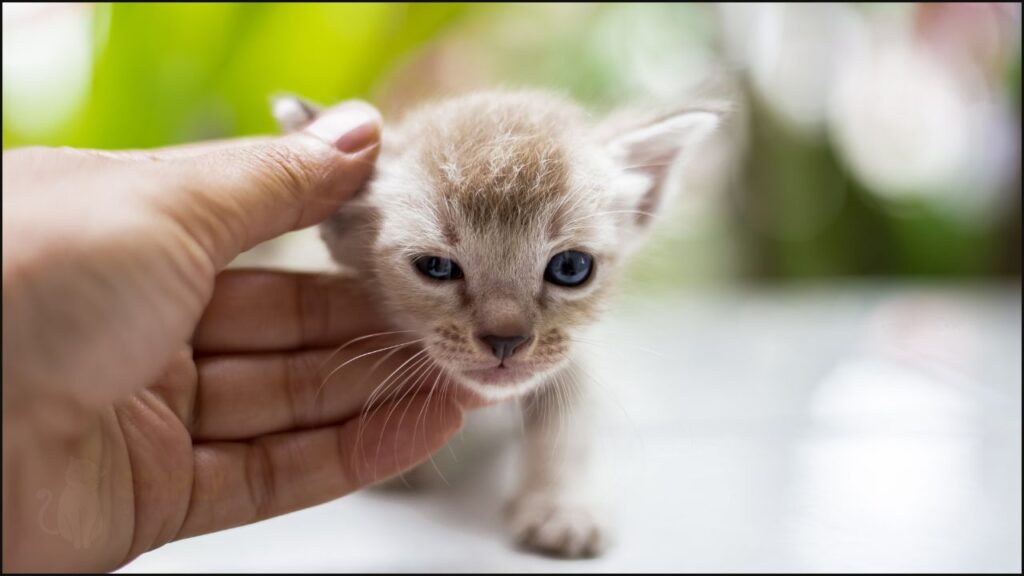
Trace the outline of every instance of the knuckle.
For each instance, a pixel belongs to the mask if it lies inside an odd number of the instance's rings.
[[[295,305],[300,329],[300,342],[307,344],[319,342],[329,334],[332,314],[330,308],[332,301],[328,293],[320,283],[306,279],[297,279],[295,294],[296,301]]]
[[[271,515],[273,498],[276,490],[275,483],[275,476],[270,452],[265,442],[257,440],[250,443],[246,461],[246,471],[247,485],[254,521],[265,519]]]
[[[60,149],[52,147],[35,145],[18,148],[4,152],[4,155],[8,157],[27,158],[42,156],[52,156],[60,153]]]
[[[302,192],[311,188],[317,183],[319,162],[316,156],[289,143],[277,142],[261,147],[252,159],[270,187],[292,195],[296,199],[302,196]]]
[[[310,353],[298,353],[287,356],[286,363],[286,372],[284,380],[286,388],[285,392],[288,403],[291,422],[293,426],[301,428],[313,425],[317,419],[319,409],[320,371],[316,361]]]
[[[73,149],[67,148],[58,148],[43,146],[27,146],[3,152],[5,168],[4,172],[7,173],[8,163],[13,167],[31,168],[39,167],[44,168],[62,160],[73,153]]]

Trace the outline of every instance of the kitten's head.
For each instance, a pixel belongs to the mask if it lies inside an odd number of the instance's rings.
[[[346,206],[324,226],[324,236],[336,259],[359,269],[370,278],[398,322],[420,334],[431,358],[456,380],[488,398],[500,398],[528,391],[567,362],[576,332],[595,319],[625,255],[649,227],[651,218],[661,205],[667,166],[717,126],[718,113],[708,110],[683,111],[640,120],[591,123],[582,110],[561,98],[535,92],[487,92],[453,99],[419,109],[394,128],[386,128],[377,173],[363,195]]]

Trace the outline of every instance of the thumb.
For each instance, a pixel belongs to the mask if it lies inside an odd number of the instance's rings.
[[[381,118],[377,110],[364,102],[350,101],[326,110],[313,122],[302,130],[286,136],[250,139],[217,144],[165,149],[150,156],[162,160],[153,164],[173,189],[157,196],[158,202],[209,255],[218,270],[241,252],[278,235],[314,224],[328,217],[345,200],[361,189],[371,174],[379,150]]]

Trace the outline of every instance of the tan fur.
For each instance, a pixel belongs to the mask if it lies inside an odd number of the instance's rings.
[[[525,384],[535,385],[569,359],[569,329],[594,320],[615,271],[615,229],[620,215],[600,213],[615,210],[614,196],[606,189],[613,172],[599,157],[599,143],[586,140],[591,129],[582,110],[567,100],[540,92],[490,92],[449,100],[414,111],[384,137],[402,143],[399,150],[392,146],[379,173],[366,192],[363,203],[343,211],[326,227],[328,244],[339,244],[340,231],[362,220],[373,221],[373,228],[358,233],[376,237],[370,250],[372,266],[365,270],[400,321],[427,336],[433,358],[458,378],[463,367],[479,368],[494,361],[490,351],[474,337],[478,334],[517,332],[535,335],[517,362],[535,364],[535,377]],[[593,278],[584,288],[566,289],[543,283],[544,268],[553,254],[568,249],[583,249],[600,260]],[[465,280],[455,283],[433,283],[423,279],[411,265],[414,256],[437,255],[453,258],[466,272]],[[491,390],[463,382],[485,394],[521,393],[530,386]],[[380,214],[374,219],[355,215],[372,209]]]
[[[636,244],[660,203],[663,178],[683,143],[692,144],[702,127],[681,114],[633,122],[593,123],[582,109],[564,98],[539,91],[477,93],[426,105],[386,130],[377,174],[361,196],[348,204],[322,227],[323,235],[336,260],[355,271],[382,299],[399,327],[422,336],[430,359],[461,384],[489,398],[531,394],[547,405],[555,402],[546,395],[559,394],[559,405],[572,410],[579,395],[556,389],[554,383],[582,377],[572,360],[572,334],[598,317],[628,251]],[[529,419],[524,488],[511,522],[519,540],[534,549],[571,556],[595,554],[606,539],[595,517],[571,503],[574,487],[558,480],[552,461],[583,463],[588,436],[584,428],[558,429],[563,421]],[[477,337],[482,334],[531,336],[529,341],[507,363],[525,373],[518,381],[492,385],[476,380],[466,372],[498,365],[489,347]],[[595,258],[591,278],[580,287],[565,288],[544,281],[544,270],[553,255],[571,249],[586,252]],[[466,276],[456,281],[438,282],[423,277],[412,263],[419,256],[442,256],[456,261]],[[303,110],[301,106],[283,106],[287,111]]]
[[[417,122],[414,138],[422,139],[420,162],[428,168],[432,191],[444,202],[449,202],[461,223],[480,230],[498,226],[518,231],[533,224],[538,217],[561,205],[560,201],[570,193],[573,159],[572,142],[559,134],[580,132],[579,111],[574,107],[553,97],[537,94],[518,94],[501,98],[488,94],[477,94],[427,111],[435,117]]]

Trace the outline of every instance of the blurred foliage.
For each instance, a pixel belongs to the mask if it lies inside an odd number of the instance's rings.
[[[31,140],[4,127],[5,147],[29,143],[108,148],[151,147],[215,137],[276,131],[269,113],[269,96],[279,92],[290,92],[326,102],[355,97],[366,97],[376,78],[405,53],[427,41],[464,12],[462,4],[124,4],[98,5],[95,21],[97,50],[89,95],[76,116],[60,131]]]
[[[271,95],[289,91],[325,103],[356,97],[371,99],[389,111],[392,101],[406,104],[424,96],[485,86],[539,85],[555,88],[600,111],[624,102],[674,98],[704,87],[686,78],[710,76],[727,61],[719,31],[722,14],[712,5],[633,4],[541,5],[505,4],[97,4],[92,11],[92,70],[86,93],[67,119],[49,131],[31,132],[8,120],[48,111],[8,103],[7,46],[5,42],[3,147],[40,144],[106,148],[143,148],[205,139],[277,131],[268,110]],[[741,65],[736,91],[745,109],[745,153],[736,155],[724,195],[703,204],[698,218],[669,220],[629,276],[634,288],[671,290],[686,282],[731,279],[800,279],[857,275],[969,276],[1020,273],[1019,160],[1014,208],[981,225],[953,217],[919,197],[890,202],[857,180],[828,138],[809,136],[786,125],[756,93]],[[1016,51],[1005,63],[1002,84],[1020,119],[1020,50],[1018,33]],[[866,5],[872,10],[907,17],[913,8]]]

